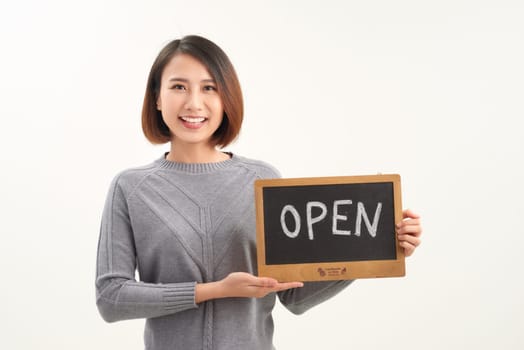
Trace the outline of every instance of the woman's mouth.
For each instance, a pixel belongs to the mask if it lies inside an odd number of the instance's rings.
[[[199,116],[182,116],[178,118],[181,120],[183,125],[187,128],[193,129],[197,129],[201,127],[207,120],[207,118]]]

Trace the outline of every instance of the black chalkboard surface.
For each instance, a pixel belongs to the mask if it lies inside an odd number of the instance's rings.
[[[398,246],[395,231],[395,222],[401,221],[400,175],[374,175],[368,176],[259,180],[255,183],[257,213],[257,246],[259,275],[275,277],[281,281],[347,279],[376,277],[403,276],[405,272],[402,251]]]

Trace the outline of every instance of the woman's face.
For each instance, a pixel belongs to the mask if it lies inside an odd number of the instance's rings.
[[[212,136],[222,122],[223,114],[223,103],[217,92],[216,83],[204,65],[190,55],[184,54],[176,54],[166,66],[162,74],[160,91],[157,101],[157,108],[162,114],[163,120],[173,135],[172,141],[177,145],[194,146],[214,146],[211,141]]]

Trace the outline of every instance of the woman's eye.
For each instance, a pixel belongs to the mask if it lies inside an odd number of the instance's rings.
[[[206,85],[205,87],[204,85],[204,90],[207,91],[215,91],[217,90],[215,86],[211,85]]]
[[[171,89],[178,90],[184,90],[185,88],[185,86],[180,84],[176,84],[172,86]]]

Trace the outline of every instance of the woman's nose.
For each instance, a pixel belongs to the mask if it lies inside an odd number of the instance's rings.
[[[203,101],[201,94],[197,91],[193,91],[188,94],[186,102],[185,108],[189,110],[200,110],[202,109]]]

